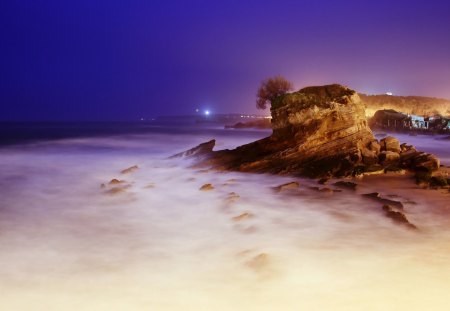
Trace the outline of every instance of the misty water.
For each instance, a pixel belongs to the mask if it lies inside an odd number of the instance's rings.
[[[42,134],[55,132],[52,126],[27,129],[7,125],[9,140],[0,149],[0,310],[448,310],[450,306],[450,198],[447,190],[421,190],[409,178],[396,176],[370,176],[356,181],[359,185],[355,192],[345,189],[332,193],[310,188],[319,186],[315,180],[257,174],[215,172],[194,167],[185,159],[167,160],[169,156],[211,139],[217,139],[216,149],[231,148],[267,136],[269,131],[245,130],[226,130],[210,125],[121,125],[125,130],[119,130],[113,125],[99,132],[105,125],[90,125],[96,128],[73,134],[68,125],[60,124],[56,137]],[[404,203],[406,217],[420,229],[415,231],[395,223],[385,216],[379,203],[363,198],[361,194],[375,192]],[[444,165],[450,165],[450,141],[440,137],[397,135],[402,142],[412,143],[420,149],[437,154]],[[274,192],[274,186],[297,180],[301,186],[294,191]],[[124,180],[121,192],[110,191],[116,186],[107,184],[113,178]],[[121,174],[121,170],[137,164],[139,169],[133,173]],[[215,188],[207,192],[198,189],[209,182]]]

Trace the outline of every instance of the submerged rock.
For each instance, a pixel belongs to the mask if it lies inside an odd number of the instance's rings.
[[[109,185],[122,184],[126,182],[124,180],[112,179],[109,183]]]
[[[343,181],[339,181],[333,184],[333,185],[337,187],[350,189],[352,190],[356,190],[357,184],[353,182]]]
[[[300,184],[298,182],[294,181],[295,182],[291,182],[280,185],[274,188],[275,191],[280,192],[284,190],[288,190],[295,189],[299,188]]]
[[[241,221],[246,220],[253,217],[253,214],[249,213],[250,212],[246,212],[244,213],[243,213],[239,215],[232,218],[233,221]]]
[[[136,165],[135,165],[133,166],[132,166],[121,171],[121,174],[127,174],[132,173],[138,170],[140,168]]]
[[[393,206],[399,209],[403,210],[404,207],[402,203],[401,202],[390,199],[384,198],[378,192],[374,192],[374,193],[363,194],[362,196],[382,204],[387,205]]]
[[[198,189],[201,191],[206,191],[213,190],[214,188],[214,186],[212,184],[208,183],[203,185]]]
[[[388,205],[385,205],[382,207],[385,212],[385,215],[396,223],[401,224],[406,226],[410,229],[412,229],[416,230],[417,228],[414,224],[410,223],[406,216],[402,212],[395,210],[392,206]]]
[[[269,263],[269,258],[268,254],[264,253],[261,253],[254,257],[246,263],[247,266],[255,270],[255,271],[259,271],[267,267]]]

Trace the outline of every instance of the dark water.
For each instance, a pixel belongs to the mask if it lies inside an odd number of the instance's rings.
[[[196,119],[192,117],[167,117],[151,121],[129,122],[0,122],[0,146],[29,143],[47,140],[58,140],[70,138],[86,138],[123,136],[132,135],[164,134],[177,135],[203,135],[208,134],[213,136],[234,135],[240,136],[242,133],[259,138],[263,132],[271,133],[270,131],[252,130],[252,129],[236,131],[232,129],[224,131],[224,123],[220,122],[210,122],[198,123]]]

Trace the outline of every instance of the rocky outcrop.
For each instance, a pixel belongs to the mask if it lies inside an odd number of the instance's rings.
[[[207,142],[199,144],[199,145],[186,151],[176,154],[170,157],[170,158],[191,157],[195,156],[197,157],[201,156],[210,155],[212,154],[212,151],[215,145],[215,141],[214,139]]]
[[[374,136],[367,123],[364,106],[356,92],[346,87],[337,84],[315,87],[308,87],[296,92],[279,96],[272,103],[271,107],[273,132],[271,136],[231,150],[224,150],[213,152],[214,140],[175,156],[182,156],[196,154],[208,157],[202,162],[217,169],[265,173],[301,175],[310,177],[343,176],[355,175],[367,172],[378,172],[386,169],[393,170],[401,168],[424,169],[432,171],[439,167],[439,161],[432,155],[415,151],[411,148],[401,147],[397,139],[393,137],[386,137],[379,142]]]

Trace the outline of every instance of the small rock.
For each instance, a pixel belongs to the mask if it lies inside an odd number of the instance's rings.
[[[213,190],[214,188],[212,184],[208,183],[206,184],[205,184],[202,186],[201,186],[199,190],[202,191],[206,191]]]
[[[419,155],[420,155],[420,152],[419,152],[414,149],[410,149],[410,150],[403,151],[400,155],[400,159],[402,163],[406,163],[404,164],[408,166],[410,165],[410,161]]]
[[[257,271],[259,271],[267,266],[269,262],[269,258],[268,254],[264,253],[261,253],[259,254],[246,263],[247,266]]]
[[[380,193],[376,192],[371,193],[363,194],[362,196],[369,199],[373,200],[382,204],[397,207],[395,208],[399,209],[403,210],[404,207],[402,203],[398,201],[393,200],[381,197]]]
[[[233,221],[241,221],[246,220],[253,217],[253,214],[249,213],[250,212],[246,212],[232,218]]]
[[[447,178],[441,175],[436,175],[431,177],[429,182],[430,186],[430,187],[437,188],[443,188],[448,186],[448,183]]]
[[[440,160],[436,157],[435,156],[430,154],[422,153],[414,158],[413,161],[414,168],[417,170],[422,170],[430,172],[437,171],[439,168],[440,164]]]
[[[234,202],[240,198],[240,196],[234,192],[230,192],[232,193],[229,193],[227,198],[226,201],[232,203],[230,202]]]
[[[100,188],[105,188],[106,186],[103,182],[100,186]]]
[[[112,179],[109,183],[110,185],[121,184],[125,183],[125,181],[116,179]]]
[[[126,192],[126,188],[124,187],[114,187],[110,189],[105,193],[109,194],[114,195]]]
[[[332,194],[332,193],[336,192],[340,192],[342,190],[337,190],[326,187],[318,188],[320,187],[310,187],[309,189],[319,192]]]
[[[132,173],[138,170],[140,168],[136,165],[135,165],[133,166],[132,166],[121,171],[121,174],[125,174]]]
[[[407,143],[404,143],[400,145],[401,150],[402,154],[403,152],[412,151],[417,151],[414,146],[406,144]]]
[[[329,178],[325,177],[320,179],[319,179],[318,183],[324,185],[328,183],[329,182]]]
[[[341,188],[345,188],[353,190],[356,190],[357,184],[353,182],[343,181],[339,181],[333,184],[333,185]]]
[[[409,221],[403,213],[399,211],[396,211],[392,206],[388,205],[385,205],[382,207],[385,212],[386,216],[391,219],[395,222],[404,225],[406,225],[408,228],[416,230],[417,228],[416,226],[409,222]]]
[[[364,164],[370,166],[378,163],[378,156],[376,152],[365,148],[364,147],[361,151],[362,159]]]
[[[379,155],[380,162],[384,165],[393,164],[397,163],[399,161],[400,157],[399,153],[394,152],[390,151],[382,151]]]
[[[432,176],[432,173],[428,171],[417,171],[415,174],[416,183],[421,186],[425,186],[426,188],[429,184]]]
[[[299,183],[294,181],[295,182],[291,182],[280,185],[276,187],[273,188],[278,192],[286,190],[290,190],[294,189],[299,188],[300,184]]]

